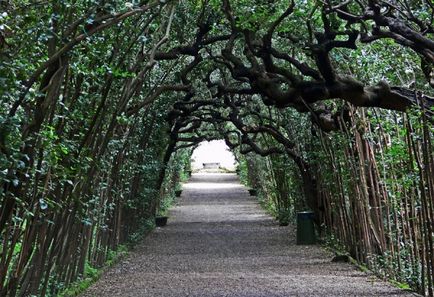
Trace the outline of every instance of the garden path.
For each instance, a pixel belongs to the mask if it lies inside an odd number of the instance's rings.
[[[238,296],[253,297],[316,296],[416,296],[418,295],[402,291],[372,276],[357,270],[354,266],[346,263],[331,263],[331,255],[318,246],[296,246],[295,241],[295,231],[293,227],[279,227],[275,220],[264,212],[255,200],[239,182],[235,174],[209,174],[194,174],[189,183],[185,185],[182,196],[172,209],[168,225],[153,232],[126,258],[112,268],[108,269],[98,281],[86,291],[83,297],[97,296],[196,297]]]

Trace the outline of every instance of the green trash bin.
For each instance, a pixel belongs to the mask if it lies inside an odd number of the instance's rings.
[[[314,212],[310,211],[304,211],[302,212],[298,212],[297,215],[297,245],[304,245],[315,244],[316,242],[315,230],[314,225]]]

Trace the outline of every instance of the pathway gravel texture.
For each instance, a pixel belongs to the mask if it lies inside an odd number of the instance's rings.
[[[418,296],[418,295],[400,290],[370,275],[359,271],[351,264],[330,262],[332,256],[318,246],[296,246],[295,241],[295,229],[291,227],[280,227],[276,221],[264,212],[253,197],[249,196],[246,188],[241,186],[235,174],[209,174],[194,174],[189,183],[185,185],[182,195],[171,212],[168,225],[153,232],[125,259],[104,273],[100,280],[88,289],[82,297],[99,296],[156,296],[167,297],[200,296],[206,297],[229,296],[258,297],[303,296]]]

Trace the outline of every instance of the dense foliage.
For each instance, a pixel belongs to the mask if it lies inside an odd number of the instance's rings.
[[[320,236],[340,252],[350,255],[376,272],[379,276],[395,280],[403,286],[422,292],[427,291],[432,284],[432,269],[429,265],[432,254],[432,239],[430,226],[424,223],[432,221],[432,184],[434,180],[431,169],[433,165],[433,149],[432,142],[434,130],[431,124],[420,118],[420,114],[399,115],[378,110],[370,111],[353,109],[351,125],[342,123],[342,130],[327,134],[318,129],[313,136],[310,130],[305,130],[305,150],[315,176],[316,187],[318,191],[317,219],[320,226]],[[242,177],[250,186],[259,190],[259,198],[281,223],[288,218],[294,220],[295,212],[309,209],[301,195],[303,189],[298,168],[292,163],[281,159],[271,155],[264,158],[249,154],[244,157],[240,157],[242,166]]]
[[[149,1],[92,0],[0,1],[0,235],[0,296],[48,296],[57,294],[70,284],[103,265],[120,245],[139,236],[158,212],[164,211],[169,197],[187,165],[191,147],[204,140],[223,138],[246,167],[251,185],[261,189],[264,199],[275,211],[281,222],[289,222],[296,211],[307,207],[315,211],[317,225],[331,236],[354,257],[385,275],[407,283],[416,290],[432,297],[434,268],[433,227],[434,215],[433,106],[432,89],[434,82],[433,3],[429,0],[272,1],[186,0]]]

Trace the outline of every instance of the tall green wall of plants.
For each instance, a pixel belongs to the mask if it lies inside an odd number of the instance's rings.
[[[351,118],[346,121],[342,118],[340,131],[325,133],[320,130],[304,130],[304,138],[309,145],[304,145],[314,172],[319,195],[318,224],[321,230],[320,236],[336,249],[348,254],[386,279],[392,279],[406,287],[424,293],[434,286],[432,280],[433,247],[432,226],[424,223],[433,221],[434,195],[434,148],[432,143],[434,138],[434,127],[421,110],[404,114],[392,112],[351,108]],[[285,155],[272,155],[264,158],[251,153],[247,155],[238,157],[241,161],[241,179],[248,185],[259,190],[259,197],[266,207],[281,221],[285,218],[280,215],[286,213],[294,223],[295,212],[306,208],[298,170]]]

